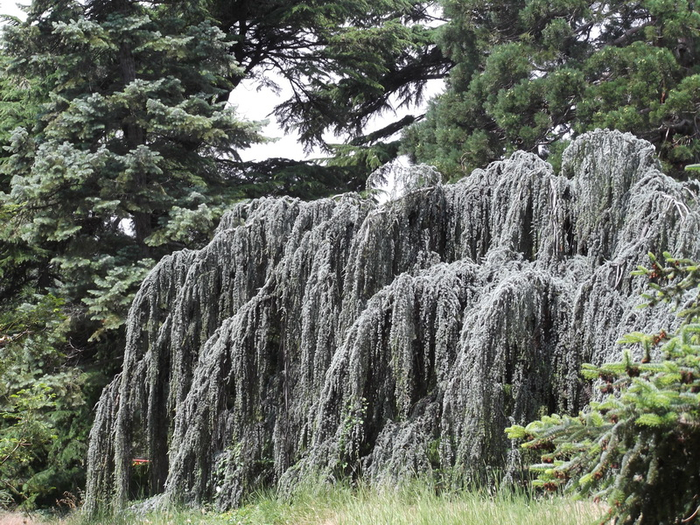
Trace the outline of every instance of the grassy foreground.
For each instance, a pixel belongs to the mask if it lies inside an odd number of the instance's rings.
[[[121,516],[89,522],[90,525],[103,524],[125,525],[130,524],[171,525],[205,524],[254,525],[375,525],[379,524],[442,525],[492,525],[503,524],[526,525],[591,525],[598,522],[604,514],[604,509],[591,503],[560,497],[533,498],[526,494],[514,494],[510,493],[491,495],[484,492],[465,492],[437,495],[430,486],[417,483],[401,489],[352,488],[347,486],[317,486],[301,490],[288,500],[271,494],[260,494],[239,509],[222,514],[204,510],[167,510],[142,516],[126,513]],[[62,522],[66,525],[89,525],[78,514]]]

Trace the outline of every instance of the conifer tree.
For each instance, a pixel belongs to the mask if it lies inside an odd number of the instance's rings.
[[[305,0],[216,0],[210,3],[210,14],[234,43],[233,52],[244,71],[246,78],[275,89],[283,85],[291,88],[291,96],[277,103],[274,113],[285,130],[298,132],[306,146],[319,146],[341,158],[340,176],[346,175],[348,164],[360,166],[350,177],[366,177],[370,169],[396,156],[399,142],[391,137],[423,115],[392,116],[395,110],[421,102],[428,80],[444,78],[452,64],[435,43],[436,26],[440,23],[436,2],[416,0],[316,0],[312,2]],[[368,132],[367,127],[378,114],[390,122],[380,129]],[[341,140],[328,137],[333,134],[349,138],[352,143],[336,151],[331,143]],[[332,168],[330,178],[339,172]]]
[[[694,2],[686,1],[671,3],[655,0],[618,0],[598,2],[523,0],[516,1],[446,0],[442,2],[448,22],[442,29],[440,40],[444,54],[455,62],[444,94],[434,100],[425,120],[406,133],[406,149],[421,162],[433,164],[447,174],[458,178],[519,148],[556,159],[570,138],[597,127],[629,131],[653,143],[669,169],[679,172],[683,164],[700,159],[700,129],[695,117],[700,99],[700,10]]]
[[[187,246],[198,240],[191,236],[213,222],[217,206],[236,198],[236,188],[230,188],[214,165],[214,156],[235,156],[237,150],[257,139],[254,125],[239,121],[224,101],[231,87],[229,78],[238,73],[225,37],[207,18],[181,16],[168,5],[150,6],[125,0],[33,2],[25,22],[7,31],[6,50],[13,59],[9,73],[32,81],[32,89],[49,94],[33,127],[15,129],[10,141],[12,154],[4,171],[12,180],[10,191],[3,196],[3,208],[19,210],[4,229],[5,241],[16,235],[52,255],[41,279],[45,290],[54,291],[69,302],[88,302],[91,316],[108,328],[118,326],[136,283],[157,258],[174,248]]]
[[[37,0],[29,7],[27,19],[5,28],[2,79],[3,119],[0,136],[5,147],[0,182],[0,464],[0,504],[53,504],[64,489],[76,493],[84,481],[84,461],[92,408],[100,389],[116,370],[121,337],[119,328],[139,281],[155,260],[174,249],[196,245],[207,235],[224,206],[243,195],[215,165],[215,158],[235,158],[239,149],[258,139],[255,124],[241,122],[225,102],[238,69],[224,34],[191,2],[187,14],[173,4],[147,4],[125,0],[103,1]]]
[[[0,302],[7,310],[8,304],[16,302],[24,286],[31,281],[42,260],[41,251],[27,243],[18,236],[5,234],[0,242]],[[4,145],[8,144],[13,131],[17,127],[31,125],[39,111],[38,104],[32,98],[29,91],[22,84],[7,76],[0,74],[0,144]],[[3,169],[9,157],[9,153],[2,148],[0,152],[0,194],[9,192],[11,187],[11,177]],[[0,224],[5,225],[10,223],[13,217],[22,210],[20,205],[0,205]],[[0,71],[4,71],[9,62],[8,56],[0,55]]]

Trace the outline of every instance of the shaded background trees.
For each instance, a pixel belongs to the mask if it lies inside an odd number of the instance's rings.
[[[700,129],[696,118],[700,96],[699,42],[700,14],[694,3],[685,1],[671,3],[655,0],[598,2],[521,0],[517,2],[470,0],[444,0],[445,16],[450,20],[439,36],[443,52],[457,64],[450,74],[447,91],[432,102],[427,120],[406,133],[407,148],[418,161],[434,164],[455,178],[519,148],[555,158],[570,137],[595,128],[611,128],[632,132],[654,144],[668,168],[676,170],[685,163],[696,161],[700,154]]]
[[[46,94],[39,118],[28,128],[16,128],[10,140],[11,156],[4,169],[13,178],[6,202],[21,207],[11,222],[14,234],[46,250],[49,258],[43,269],[42,287],[53,288],[70,303],[89,302],[91,316],[108,328],[117,327],[129,302],[121,299],[155,259],[175,248],[187,246],[191,232],[176,229],[184,213],[202,209],[203,220],[211,220],[202,207],[214,208],[240,195],[221,176],[214,163],[215,155],[228,156],[256,139],[254,125],[239,122],[232,111],[218,100],[230,90],[228,78],[237,71],[223,34],[209,22],[189,22],[179,15],[126,2],[91,2],[85,5],[66,1],[45,12],[35,3],[26,24],[6,33],[7,53],[15,57],[10,71],[32,80],[32,88]]]
[[[217,0],[211,4],[210,13],[233,42],[234,56],[244,71],[242,78],[257,81],[259,86],[279,90],[282,84],[291,87],[291,97],[280,99],[274,108],[274,114],[284,131],[299,133],[301,142],[308,148],[318,147],[341,158],[339,162],[329,163],[335,167],[354,168],[354,175],[347,175],[361,184],[333,185],[334,191],[360,190],[368,172],[397,156],[399,143],[396,134],[423,114],[396,115],[395,110],[401,108],[413,109],[423,101],[428,81],[445,78],[453,62],[444,56],[435,39],[437,26],[441,24],[439,3],[411,0],[353,1],[349,0],[285,1]],[[368,125],[380,114],[385,120],[382,128],[368,133]],[[337,170],[332,168],[325,185],[332,185]],[[345,142],[340,147],[329,142]]]
[[[5,52],[11,59],[7,84],[20,88],[33,110],[17,117],[19,125],[7,140],[10,155],[3,164],[2,227],[3,278],[14,279],[2,291],[12,299],[4,303],[0,325],[3,335],[3,359],[12,364],[3,375],[2,410],[6,436],[16,435],[4,464],[13,474],[3,473],[12,485],[12,496],[28,502],[80,482],[85,440],[95,394],[117,368],[122,320],[138,282],[159,256],[190,243],[200,226],[211,226],[216,211],[232,195],[213,163],[214,154],[226,155],[256,139],[255,126],[240,122],[219,98],[228,92],[228,78],[236,68],[223,34],[208,21],[191,23],[176,14],[127,2],[36,2],[30,8],[26,22],[6,31]],[[27,427],[27,406],[41,415]]]

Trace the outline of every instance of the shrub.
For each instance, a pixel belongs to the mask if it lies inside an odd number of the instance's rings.
[[[63,491],[75,491],[84,478],[83,458],[86,452],[86,439],[89,428],[89,408],[86,404],[84,391],[90,376],[74,367],[66,366],[67,359],[62,350],[66,345],[67,320],[62,311],[63,302],[54,296],[48,295],[0,313],[0,508],[18,505],[28,510],[38,505],[51,505]]]

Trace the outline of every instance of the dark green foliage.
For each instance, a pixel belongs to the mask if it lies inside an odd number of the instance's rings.
[[[34,298],[34,304],[25,303],[0,316],[0,507],[21,504],[24,508],[55,503],[55,496],[67,491],[76,495],[84,482],[86,441],[89,430],[89,400],[105,380],[98,371],[82,370],[65,365],[78,357],[58,350],[66,347],[66,335],[69,328],[68,319],[62,314],[63,302],[52,295]]]
[[[441,49],[457,64],[451,72],[447,91],[433,102],[426,121],[411,129],[406,136],[406,147],[419,161],[431,163],[453,176],[461,176],[514,150],[521,149],[557,158],[567,140],[585,131],[603,127],[629,131],[653,143],[664,161],[677,170],[686,162],[700,159],[700,133],[694,118],[700,98],[700,12],[693,2],[672,3],[656,0],[637,2],[622,0],[602,2],[520,0],[516,2],[472,0],[444,0],[443,5],[449,21],[440,34]]]
[[[396,108],[422,100],[424,88],[429,80],[444,77],[452,64],[435,44],[435,3],[413,0],[356,1],[352,0],[287,1],[283,0],[217,0],[211,3],[210,13],[234,43],[234,54],[247,77],[274,89],[279,88],[278,82],[292,88],[292,96],[278,104],[274,112],[286,130],[298,130],[305,145],[327,147],[327,132],[346,135],[370,142],[382,141],[411,122],[399,118],[381,133],[365,136],[365,127],[374,116],[393,112]]]
[[[29,7],[27,21],[6,28],[1,93],[6,100],[0,137],[5,150],[0,181],[0,331],[3,366],[0,375],[3,421],[0,431],[3,487],[14,503],[52,505],[64,489],[75,493],[84,482],[84,462],[94,402],[105,382],[117,371],[123,335],[121,325],[140,280],[160,256],[182,246],[195,246],[211,233],[224,207],[244,195],[219,174],[215,161],[218,156],[235,157],[237,151],[257,139],[256,125],[240,122],[224,102],[232,86],[227,77],[240,74],[224,34],[202,15],[174,11],[171,6],[150,6],[129,1],[35,2]]]
[[[13,57],[10,74],[28,80],[34,92],[49,93],[41,107],[41,118],[30,127],[16,129],[10,139],[11,155],[5,173],[13,177],[10,190],[3,196],[2,205],[15,210],[2,232],[7,243],[16,237],[51,254],[44,283],[72,303],[87,302],[91,317],[107,328],[119,327],[136,285],[157,257],[192,241],[192,226],[204,226],[206,235],[212,228],[216,210],[238,195],[215,170],[214,155],[232,155],[256,139],[253,125],[241,123],[218,99],[227,95],[232,85],[226,78],[238,72],[223,34],[207,21],[191,21],[164,8],[148,8],[133,2],[91,2],[85,7],[75,2],[58,2],[45,6],[35,1],[26,22],[9,30],[5,37],[7,53]]]
[[[45,257],[39,246],[33,246],[20,237],[19,233],[10,227],[15,217],[22,212],[22,204],[5,203],[0,197],[0,229],[4,229],[0,243],[0,304],[6,304],[16,296],[28,282],[32,281]],[[19,126],[26,126],[34,120],[39,111],[39,106],[32,93],[21,80],[0,73],[0,145],[7,145],[14,129]],[[0,195],[11,190],[11,175],[4,170],[10,155],[4,148],[0,148]],[[0,71],[4,71],[10,60],[3,53],[0,57]]]
[[[700,302],[696,293],[700,283],[699,264],[686,259],[675,259],[666,253],[664,267],[652,256],[652,268],[642,268],[635,274],[648,276],[655,294],[647,296],[650,306],[664,300],[684,307],[679,314],[683,324],[670,334],[663,330],[655,334],[632,333],[622,338],[619,343],[641,347],[639,351],[625,350],[621,361],[600,366],[583,365],[582,376],[597,381],[603,395],[578,417],[551,415],[525,426],[513,426],[506,430],[512,439],[525,439],[524,448],[539,452],[541,461],[530,468],[538,474],[536,485],[552,490],[561,487],[606,500],[611,508],[606,519],[616,518],[616,523],[635,524],[672,524],[697,513],[700,484],[700,322]]]
[[[253,162],[221,162],[221,167],[230,182],[238,187],[240,192],[248,198],[255,198],[265,196],[290,196],[305,199],[315,199],[329,195],[364,190],[365,186],[366,170],[352,166],[323,165],[310,161],[299,161],[282,158],[271,158],[263,161]]]
[[[30,98],[32,93],[19,79],[4,75],[0,75],[0,142],[7,144],[13,131],[16,127],[26,125],[34,119],[39,110],[38,104]],[[4,71],[9,64],[9,58],[3,54],[0,58],[0,71]],[[9,181],[4,173],[0,173],[1,186],[3,190],[8,187]],[[4,162],[8,154],[5,150],[0,150],[0,162]]]

